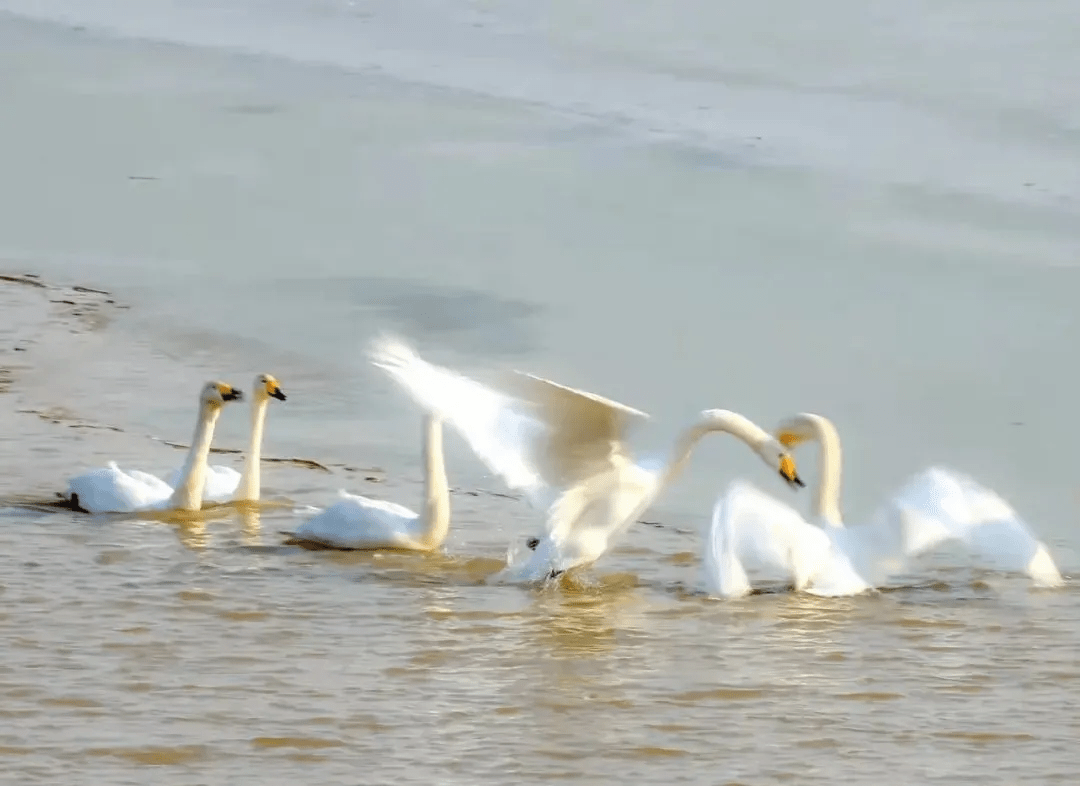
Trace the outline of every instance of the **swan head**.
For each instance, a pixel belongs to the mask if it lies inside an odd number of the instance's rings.
[[[239,401],[243,399],[243,392],[227,383],[216,381],[211,381],[204,385],[200,394],[200,401],[203,406],[214,407],[220,407],[227,403],[235,401]]]
[[[777,427],[774,433],[778,441],[790,450],[807,441],[819,441],[830,436],[837,442],[835,426],[825,417],[811,413],[799,413],[784,420]]]
[[[256,397],[261,399],[274,398],[282,401],[286,401],[286,396],[283,392],[277,379],[273,376],[269,374],[260,374],[256,376],[254,384],[254,392]]]
[[[793,489],[805,487],[805,483],[799,477],[794,459],[785,447],[776,440],[770,438],[768,442],[759,447],[757,451],[768,464],[776,469],[784,481]]]
[[[742,439],[759,455],[766,464],[775,470],[792,489],[805,487],[805,483],[799,477],[796,464],[787,446],[746,417],[728,410],[713,409],[702,412],[702,427],[707,430],[725,431]]]

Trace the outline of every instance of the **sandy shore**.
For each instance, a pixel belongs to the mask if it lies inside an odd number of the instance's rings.
[[[157,389],[154,380],[193,379],[196,370],[153,350],[152,345],[109,326],[115,315],[129,306],[118,302],[109,292],[89,286],[48,282],[35,273],[0,272],[0,457],[0,499],[9,503],[48,503],[64,488],[67,477],[83,468],[99,466],[108,460],[136,461],[138,467],[163,470],[178,465],[188,444],[183,427],[178,433],[167,423],[162,433],[151,433],[123,416],[131,401],[151,395],[172,396],[173,391]],[[383,480],[380,468],[325,463],[300,457],[269,456],[264,460],[287,471],[341,472],[375,482]],[[239,463],[241,447],[235,444],[217,444],[214,463]],[[198,386],[184,385],[176,395],[181,401],[193,400]],[[235,380],[244,389],[248,380]]]
[[[107,446],[115,451],[130,440],[122,426],[98,420],[91,406],[81,409],[77,401],[60,402],[54,391],[71,383],[63,379],[48,396],[49,385],[43,382],[41,371],[63,358],[76,359],[96,340],[95,334],[105,329],[114,313],[123,307],[107,292],[79,285],[60,285],[44,281],[36,275],[4,272],[0,276],[0,395],[4,398],[0,411],[0,440],[7,444],[1,455],[5,471],[0,472],[0,493],[7,497],[48,498],[61,486],[61,478],[50,476],[65,465],[69,469]],[[69,376],[86,379],[87,375],[72,361]],[[86,438],[93,433],[92,443]]]

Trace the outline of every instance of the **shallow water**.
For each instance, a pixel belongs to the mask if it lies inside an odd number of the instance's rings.
[[[410,504],[418,497],[418,414],[363,362],[363,344],[380,327],[415,338],[427,356],[484,375],[512,366],[599,391],[654,414],[639,442],[658,449],[702,407],[736,408],[768,427],[792,411],[815,410],[835,420],[845,443],[845,513],[861,520],[911,473],[933,462],[958,467],[1006,496],[1047,543],[1065,574],[1078,569],[1077,488],[1069,447],[1075,406],[1078,158],[1075,20],[1018,3],[853,13],[840,2],[779,22],[683,2],[679,15],[555,3],[545,16],[517,6],[458,8],[322,3],[138,4],[2,1],[0,7],[67,21],[63,26],[0,15],[0,254],[10,269],[108,289],[131,308],[83,334],[42,334],[3,402],[123,428],[99,430],[24,414],[0,440],[5,498],[48,498],[74,470],[112,459],[164,473],[183,457],[148,436],[186,442],[198,384],[215,376],[246,387],[257,370],[277,374],[290,398],[270,411],[266,452],[324,461],[330,474],[271,463],[263,472],[267,498],[324,506],[340,486]],[[207,513],[205,524],[87,518],[12,503],[0,517],[0,634],[8,654],[0,668],[0,770],[16,782],[173,783],[489,782],[856,783],[1070,783],[1076,780],[1076,587],[1038,592],[1022,577],[972,571],[960,555],[943,553],[879,596],[824,601],[773,591],[733,603],[703,597],[697,555],[712,499],[736,475],[805,507],[741,446],[714,439],[619,548],[573,585],[537,590],[483,583],[538,523],[452,438],[448,450],[456,516],[444,556],[342,554],[277,546],[299,517],[289,506],[264,510],[257,522],[229,510]],[[21,341],[35,308],[15,304],[0,315],[0,340]],[[219,443],[242,446],[247,414],[227,412]],[[814,455],[799,455],[801,474],[814,478]]]

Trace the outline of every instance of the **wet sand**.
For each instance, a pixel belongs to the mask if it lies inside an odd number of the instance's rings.
[[[971,569],[962,555],[942,553],[880,595],[827,601],[775,591],[730,604],[704,598],[698,574],[701,534],[713,497],[731,477],[744,477],[806,509],[739,446],[710,444],[642,525],[579,582],[545,591],[484,583],[536,522],[520,501],[505,497],[457,441],[448,440],[454,520],[444,555],[351,554],[282,547],[279,535],[302,517],[289,504],[248,515],[225,507],[184,522],[134,517],[93,519],[44,506],[72,473],[110,460],[162,474],[180,463],[189,437],[199,385],[215,377],[245,388],[259,370],[276,374],[290,398],[269,413],[267,455],[312,458],[331,471],[268,462],[263,491],[269,500],[324,506],[341,487],[412,505],[419,495],[419,414],[364,365],[362,343],[381,326],[415,337],[432,357],[483,374],[518,366],[625,400],[657,415],[641,442],[660,446],[675,427],[706,405],[738,408],[769,426],[792,410],[815,409],[837,420],[849,459],[844,511],[861,518],[909,473],[940,460],[976,474],[1021,510],[1068,574],[1078,569],[1076,476],[1067,451],[1074,408],[1076,194],[1028,193],[1024,156],[1003,156],[985,179],[977,156],[944,169],[977,179],[900,185],[875,176],[904,167],[891,160],[858,181],[825,169],[762,166],[767,157],[636,138],[623,127],[486,96],[246,53],[198,49],[0,17],[0,94],[9,114],[0,131],[0,272],[45,285],[0,279],[0,639],[0,770],[20,782],[229,783],[801,783],[980,784],[1076,781],[1077,589],[1033,591],[1025,578]],[[242,407],[223,415],[218,445],[242,447],[248,420]]]
[[[79,285],[58,286],[41,279],[37,274],[12,274],[0,273],[0,390],[5,402],[0,411],[0,433],[4,434],[3,469],[0,473],[0,495],[46,500],[59,488],[60,478],[83,449],[83,455],[96,455],[105,444],[119,444],[115,435],[123,433],[123,429],[92,417],[93,403],[78,409],[80,402],[97,402],[117,380],[92,380],[76,359],[98,340],[94,334],[104,329],[112,314],[127,306],[118,303],[106,292]],[[82,396],[74,389],[85,385]]]

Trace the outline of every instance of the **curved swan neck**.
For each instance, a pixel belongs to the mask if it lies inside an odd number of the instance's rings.
[[[815,512],[822,519],[831,525],[839,527],[843,526],[839,500],[841,476],[841,448],[838,434],[832,424],[822,420],[819,424],[818,438],[820,443],[819,471],[820,479],[815,494]]]
[[[660,486],[671,482],[685,466],[691,455],[693,450],[702,437],[711,432],[724,432],[736,437],[756,451],[765,443],[772,439],[768,433],[748,419],[732,412],[713,410],[702,420],[695,423],[683,431],[676,443],[668,464],[661,477]]]
[[[419,522],[424,529],[417,536],[424,548],[433,549],[441,545],[448,533],[450,514],[449,487],[446,473],[442,442],[443,429],[441,419],[433,414],[425,416],[422,446],[424,465],[424,501]]]
[[[255,395],[252,400],[251,415],[251,431],[249,444],[245,457],[241,478],[233,497],[234,501],[259,501],[261,492],[261,448],[263,437],[265,419],[270,398],[264,395]]]
[[[170,498],[170,506],[177,510],[196,511],[200,510],[206,477],[207,462],[216,423],[222,407],[203,403],[200,407],[199,417],[190,448],[181,472],[178,484]]]
[[[839,435],[834,425],[825,417],[814,415],[801,418],[811,427],[813,438],[819,442],[819,482],[815,490],[814,504],[814,514],[829,525],[836,527],[843,527],[843,521],[840,509],[840,489],[842,465],[842,455]]]
[[[657,488],[661,488],[674,480],[681,472],[686,465],[696,445],[704,435],[716,429],[712,428],[711,424],[698,422],[688,427],[680,434],[675,443],[670,457],[660,477]]]

